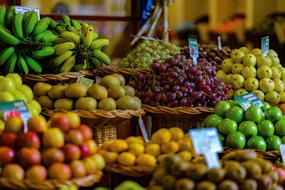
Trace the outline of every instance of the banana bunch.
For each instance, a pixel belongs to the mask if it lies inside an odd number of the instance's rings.
[[[50,63],[50,67],[58,72],[64,72],[85,70],[98,68],[110,63],[110,59],[108,55],[102,51],[102,47],[109,45],[109,40],[105,38],[98,38],[98,33],[94,31],[93,25],[88,24],[79,22],[78,20],[70,19],[69,16],[62,16],[63,23],[56,25],[55,29],[58,33],[59,38],[54,41],[55,56]]]
[[[43,59],[54,54],[55,51],[53,46],[53,42],[58,39],[58,35],[52,30],[52,25],[54,28],[57,24],[55,21],[48,17],[43,18],[39,20],[37,12],[33,11],[29,11],[24,13],[16,13],[14,6],[11,6],[6,9],[5,6],[0,6],[0,38],[1,42],[0,51],[0,71],[4,74],[15,72],[26,74],[31,72],[36,73],[42,73],[42,65],[38,62]]]

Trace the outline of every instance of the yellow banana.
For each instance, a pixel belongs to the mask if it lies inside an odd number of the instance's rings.
[[[76,63],[76,59],[74,54],[73,56],[69,57],[63,64],[60,70],[61,73],[67,72],[71,71],[71,70],[75,64]]]
[[[67,51],[73,50],[76,46],[74,42],[66,42],[64,43],[58,44],[54,46],[55,50],[55,54],[58,55],[60,55]]]
[[[23,33],[23,29],[22,25],[23,21],[23,14],[19,13],[16,13],[14,17],[14,20],[12,24],[12,27],[14,35],[21,39],[24,37]]]
[[[82,44],[86,46],[88,48],[89,48],[92,42],[93,38],[94,27],[91,25],[89,25],[85,34],[83,37],[83,42]]]
[[[97,39],[99,35],[97,32],[93,32],[93,40]]]
[[[79,35],[69,31],[65,31],[61,33],[60,32],[59,37],[60,37],[62,38],[71,40],[77,44],[80,44],[80,40],[81,40]]]
[[[66,51],[66,52],[60,55],[53,60],[53,65],[55,66],[59,66],[60,65],[71,56],[72,56],[73,52],[74,51]]]
[[[105,46],[108,46],[109,44],[109,40],[106,38],[100,38],[102,39],[97,39],[92,41],[91,45],[91,49],[100,49]]]
[[[58,45],[59,44],[67,42],[73,42],[73,41],[68,39],[62,38],[58,38],[52,43]]]

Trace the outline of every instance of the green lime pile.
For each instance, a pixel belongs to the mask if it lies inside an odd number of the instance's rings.
[[[135,48],[124,58],[119,62],[119,66],[121,67],[128,68],[147,68],[152,64],[154,60],[163,60],[171,57],[180,52],[180,48],[171,43],[161,40],[145,40],[142,42]]]
[[[264,107],[252,106],[245,111],[238,105],[236,101],[230,100],[232,101],[221,101],[216,105],[215,109],[215,113],[208,116],[205,120],[205,126],[210,128],[215,127],[217,128],[224,146],[230,147],[238,149],[248,148],[252,148],[260,151],[279,150],[279,146],[283,143],[285,143],[285,116],[283,116],[281,110],[277,107],[271,107],[269,104],[264,102]]]

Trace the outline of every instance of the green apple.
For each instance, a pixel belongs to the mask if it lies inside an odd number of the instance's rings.
[[[248,93],[248,91],[242,88],[237,90],[236,90],[233,95],[236,96],[237,96]]]
[[[257,123],[259,123],[263,118],[263,112],[261,108],[262,107],[256,106],[252,106],[246,110],[245,114],[245,118],[247,121],[251,121]]]
[[[285,136],[285,119],[281,119],[279,120],[275,123],[275,125],[276,135],[281,136]]]
[[[269,68],[272,64],[272,62],[270,58],[270,57],[261,55],[257,57],[257,66],[259,67],[264,66],[268,66]]]
[[[262,110],[264,111],[268,109],[269,108],[271,108],[271,105],[267,102],[264,101],[262,102],[263,104]]]
[[[280,68],[281,76],[282,80],[285,80],[285,68],[283,67]]]
[[[29,104],[28,102],[27,107],[29,111],[31,116],[34,116],[39,115],[39,111],[34,107],[35,106],[30,103]]]
[[[22,85],[18,90],[22,92],[26,97],[28,102],[30,102],[33,98],[33,92],[30,87],[26,85]]]
[[[232,78],[233,74],[227,74],[224,80],[225,83],[227,84],[231,84],[232,82]]]
[[[272,65],[270,66],[275,66],[279,68],[280,67],[282,67],[281,63],[280,65],[280,60],[278,56],[273,56],[275,55],[271,56],[269,55],[270,58],[272,62]]]
[[[5,91],[12,92],[16,90],[16,86],[13,79],[10,77],[5,77],[1,79],[0,80],[0,91]]]
[[[278,92],[274,91],[269,91],[271,92],[266,93],[265,98],[266,101],[272,104],[277,105],[280,101],[280,96]]]
[[[225,74],[226,73],[227,74],[231,72],[231,68],[233,64],[232,60],[229,58],[225,58],[227,59],[224,59],[221,65],[221,67]]]
[[[27,99],[25,95],[20,91],[18,90],[14,90],[16,91],[12,92],[13,95],[15,100],[22,100],[26,103],[27,103]]]
[[[280,98],[280,102],[283,103],[285,102],[285,92],[280,92],[282,93],[279,93]]]
[[[278,55],[276,51],[272,49],[269,49],[268,54],[269,57],[273,56],[277,56],[278,58]]]
[[[274,82],[275,88],[273,89],[279,93],[284,92],[285,87],[283,81],[279,79],[275,79],[273,80]]]
[[[231,106],[230,102],[226,101],[220,101],[216,104],[215,109],[215,114],[220,115],[218,116],[224,117],[225,113],[231,108]]]
[[[241,72],[242,76],[246,79],[251,78],[255,78],[256,76],[256,71],[255,67],[251,66],[247,66],[243,67],[243,68]]]
[[[250,53],[249,53],[245,55],[243,59],[243,64],[246,66],[250,66],[254,67],[256,64],[257,60],[255,56],[256,55],[254,55]]]
[[[272,73],[272,77],[270,78],[275,79],[281,79],[281,72],[279,68],[274,66],[272,66],[271,69]]]
[[[255,78],[250,78],[246,79],[246,80],[244,84],[245,89],[248,91],[250,91],[257,90],[259,85],[259,81]]]
[[[266,140],[266,141],[268,145],[268,150],[279,150],[279,148],[282,143],[281,138],[279,136],[273,135],[271,136],[269,136]]]
[[[241,63],[243,59],[243,57],[246,55],[243,53],[244,52],[238,49],[235,49],[231,51],[231,58],[234,63]]]
[[[273,123],[269,120],[262,120],[258,125],[258,133],[260,136],[267,137],[273,135],[275,130]]]
[[[254,90],[256,91],[253,91],[258,98],[259,98],[259,100],[263,101],[265,97],[264,93],[263,92],[259,90]]]
[[[242,149],[244,148],[246,143],[246,139],[244,135],[240,132],[238,131],[237,131],[230,133],[226,138],[226,145],[233,148],[238,149]]]
[[[257,57],[261,55],[262,55],[262,53],[261,49],[257,48],[255,48],[251,50],[250,53],[251,53]]]
[[[242,71],[244,67],[241,63],[236,63],[234,64],[233,64],[231,68],[231,72],[234,74],[240,74]]]
[[[16,73],[10,73],[5,76],[7,77],[11,77],[13,80],[15,84],[17,90],[21,85],[22,87],[22,79],[20,75]]]
[[[226,118],[224,119],[219,123],[218,128],[219,133],[224,134],[222,135],[227,135],[237,130],[238,126],[236,122],[230,119]]]
[[[258,131],[258,129],[255,123],[251,121],[245,121],[241,122],[239,126],[238,131],[242,132],[245,136],[245,137],[249,137],[252,136],[257,135]]]
[[[218,70],[220,71],[217,71],[216,75],[216,79],[219,80],[220,80],[224,81],[226,76],[226,73],[222,70]]]
[[[259,89],[265,93],[269,92],[274,90],[275,86],[274,81],[268,78],[263,78],[265,79],[261,79],[259,82]]]
[[[266,66],[262,66],[258,68],[257,71],[257,77],[260,79],[267,78],[271,78],[272,76],[272,71],[270,67]]]
[[[266,119],[272,121],[270,122],[274,122],[280,120],[282,118],[282,114],[281,110],[277,107],[272,107],[266,110],[265,111],[265,117]]]
[[[243,87],[245,80],[243,76],[239,74],[233,74],[231,78],[231,83],[234,89],[239,89]]]
[[[217,127],[223,119],[218,115],[216,114],[212,114],[208,116],[207,116],[204,122],[205,126],[209,128]]]
[[[263,137],[259,136],[253,136],[248,140],[247,145],[248,148],[252,148],[260,151],[266,151],[267,146],[266,142]]]
[[[1,92],[0,93],[0,102],[12,101],[16,100],[15,99],[11,92],[5,91]]]
[[[238,123],[240,123],[243,119],[244,114],[244,110],[240,107],[238,106],[234,106],[232,107],[226,112],[225,117],[237,122]]]
[[[251,52],[250,51],[247,47],[242,46],[244,47],[240,47],[239,50],[240,50],[246,55]]]

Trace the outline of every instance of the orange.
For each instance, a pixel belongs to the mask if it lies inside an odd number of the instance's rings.
[[[136,161],[138,165],[143,166],[155,166],[157,161],[155,157],[153,155],[147,154],[142,154],[138,156]]]
[[[107,164],[112,164],[116,162],[119,155],[117,154],[119,153],[113,152],[106,152],[101,156],[103,156]]]
[[[110,148],[111,152],[115,152],[119,153],[127,150],[128,149],[128,145],[126,141],[124,140],[119,139],[115,140],[112,144]]]
[[[178,152],[179,148],[179,144],[177,142],[171,141],[169,142],[165,142],[167,143],[162,144],[161,149],[163,153],[174,153]]]
[[[118,163],[122,165],[129,166],[135,165],[136,159],[135,155],[131,154],[133,153],[126,152],[121,153],[118,157]]]
[[[144,153],[145,149],[144,145],[140,143],[133,143],[129,145],[129,147],[128,152],[129,152],[135,155],[136,156],[137,156]]]
[[[148,144],[146,147],[146,151],[144,151],[148,154],[152,154],[150,155],[157,156],[161,154],[161,152],[160,145],[158,144]]]
[[[116,141],[114,140],[110,140],[103,142],[102,146],[100,147],[105,150],[110,151],[111,145]]]
[[[184,135],[184,134],[183,130],[177,127],[172,127],[174,128],[170,128],[169,130],[171,134],[172,138],[171,139],[175,141],[178,141],[183,139]]]
[[[46,131],[48,127],[48,125],[46,119],[41,115],[36,115],[38,116],[31,117],[28,121],[28,128],[30,131],[34,131],[38,133],[42,133]]]
[[[141,137],[137,137],[131,136],[127,138],[126,141],[128,144],[137,143],[142,143],[143,145],[144,142],[142,138]]]
[[[182,151],[177,154],[182,158],[182,159],[186,161],[190,161],[192,158],[192,154],[188,151]]]
[[[161,128],[163,129],[160,129],[153,134],[152,137],[152,142],[159,144],[162,144],[170,141],[171,139],[171,134],[169,130],[165,128]]]

